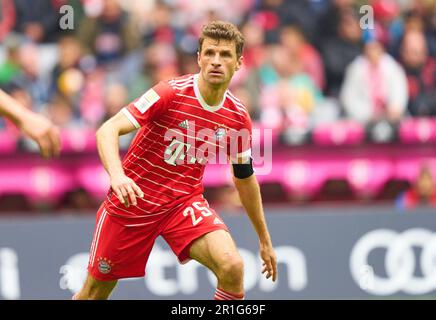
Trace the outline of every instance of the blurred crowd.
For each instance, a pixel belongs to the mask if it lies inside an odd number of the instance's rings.
[[[324,125],[347,123],[353,129],[357,124],[369,132],[380,130],[389,138],[405,120],[436,117],[436,0],[219,0],[0,0],[0,87],[29,108],[46,115],[64,130],[73,129],[87,135],[158,81],[198,71],[197,59],[198,39],[202,26],[215,19],[231,21],[239,27],[245,38],[243,67],[235,74],[230,90],[244,102],[256,126],[272,129],[279,142],[298,144],[310,142],[310,134]],[[414,186],[397,197],[398,208],[412,207],[424,199],[435,205],[435,190],[430,170],[423,170]],[[75,203],[69,207],[84,208],[96,205],[82,189],[68,194],[62,203]],[[241,205],[233,189],[223,188],[216,197],[233,208]],[[18,137],[18,131],[9,123],[0,117],[0,134],[9,131]],[[28,140],[19,137],[19,148],[29,151],[37,147]],[[119,146],[126,150],[133,136],[123,136]],[[427,123],[423,135],[430,135]],[[12,199],[13,207],[18,203]]]
[[[198,72],[196,57],[198,36],[203,25],[209,21],[218,19],[230,21],[238,25],[245,37],[244,66],[235,76],[231,89],[246,105],[254,121],[261,126],[271,128],[281,133],[306,134],[319,124],[348,119],[370,127],[381,121],[393,126],[406,117],[436,116],[436,0],[380,0],[364,1],[342,0],[151,0],[145,1],[123,0],[0,0],[0,86],[29,108],[47,115],[62,128],[97,128],[103,121],[116,113],[127,103],[137,97],[156,82],[183,74]],[[59,10],[64,5],[70,5],[73,10],[73,29],[62,30],[59,23],[66,11]],[[0,131],[10,126],[0,119]],[[368,13],[363,6],[370,4],[372,9]],[[128,146],[128,138],[121,146]]]

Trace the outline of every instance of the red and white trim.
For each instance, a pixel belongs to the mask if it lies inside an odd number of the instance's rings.
[[[135,128],[139,129],[141,127],[140,125],[133,115],[129,112],[127,108],[123,108],[121,111],[129,120],[135,127]]]
[[[218,288],[217,288],[215,293],[214,300],[244,300],[244,293],[237,294],[235,293],[230,293]]]
[[[102,227],[107,215],[107,212],[104,208],[103,211],[101,215],[97,224],[96,230],[95,232],[93,241],[91,246],[90,255],[90,266],[93,266],[95,257],[95,254],[97,250],[99,240]]]

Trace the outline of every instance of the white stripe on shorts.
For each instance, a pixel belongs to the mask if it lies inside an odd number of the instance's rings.
[[[94,237],[94,238],[91,249],[90,266],[93,266],[95,257],[96,249],[97,251],[98,243],[102,226],[105,219],[107,215],[107,211],[104,209],[103,208],[103,212],[99,220]]]

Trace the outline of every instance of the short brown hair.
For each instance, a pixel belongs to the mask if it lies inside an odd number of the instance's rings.
[[[228,22],[220,21],[212,21],[203,27],[199,40],[199,52],[201,52],[203,42],[205,38],[210,38],[216,40],[224,39],[226,40],[233,41],[234,39],[236,46],[236,52],[238,59],[242,54],[242,52],[244,43],[244,39],[242,34],[234,24]]]

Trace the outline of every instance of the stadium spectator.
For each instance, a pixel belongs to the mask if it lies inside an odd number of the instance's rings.
[[[327,86],[325,91],[326,95],[337,97],[344,79],[346,67],[361,53],[361,30],[358,18],[352,11],[348,11],[340,16],[337,28],[337,35],[325,39],[321,45],[321,49],[324,61],[327,82]]]
[[[254,12],[253,19],[265,29],[265,38],[266,44],[278,43],[280,39],[280,31],[283,26],[292,24],[300,27],[300,28],[307,37],[313,40],[316,32],[316,19],[313,19],[314,12],[308,2],[303,0],[288,1],[284,0],[262,0]]]
[[[41,59],[39,46],[29,43],[24,43],[19,49],[19,60],[20,72],[11,80],[15,85],[21,88],[30,94],[32,101],[33,110],[38,112],[42,110],[43,106],[49,101],[49,81],[40,74],[40,63]]]
[[[350,65],[347,69],[345,79],[341,91],[340,98],[347,116],[364,124],[374,123],[384,120],[395,123],[401,120],[404,115],[406,109],[408,96],[407,93],[407,83],[405,73],[401,66],[389,55],[385,51],[380,42],[368,35],[364,49],[364,54],[357,57]]]
[[[436,188],[435,183],[431,169],[427,166],[423,165],[421,168],[418,176],[416,181],[413,186],[399,195],[396,200],[396,207],[401,210],[408,210],[415,209],[421,206],[427,206],[436,207]]]
[[[121,7],[117,0],[105,0],[101,11],[96,17],[90,16],[85,17],[81,22],[77,35],[83,46],[86,53],[95,55],[99,64],[103,64],[117,61],[123,57],[123,55],[131,51],[139,46],[139,31],[131,21],[128,15]]]
[[[60,30],[59,25],[59,6],[61,5],[61,1],[33,0],[32,1],[26,0],[14,0],[16,15],[16,25],[15,30],[25,35],[28,40],[38,43],[45,42],[55,42]]]
[[[151,75],[152,75],[152,82],[155,83],[162,80],[166,77],[172,77],[177,76],[178,72],[177,53],[172,45],[168,43],[162,42],[158,42],[146,47],[146,63],[150,66],[153,71]]]
[[[265,59],[266,55],[266,48],[264,44],[265,40],[265,31],[260,24],[253,20],[249,20],[242,26],[241,31],[245,39],[244,48],[244,63],[246,68],[250,69],[255,68],[259,68],[263,63]]]
[[[13,0],[0,0],[0,41],[3,42],[4,40],[14,28],[16,21],[16,14],[14,5]]]
[[[114,83],[107,86],[106,85],[104,97],[105,103],[105,113],[102,122],[106,121],[115,115],[125,106],[128,101],[128,91],[126,87],[120,83]],[[121,150],[127,150],[134,135],[135,134],[128,134],[120,137],[119,145]]]
[[[125,106],[128,101],[128,93],[126,87],[120,83],[114,83],[108,85],[105,89],[105,115],[103,121],[107,121],[108,119],[112,117],[116,114]]]
[[[83,88],[80,95],[80,114],[88,127],[95,128],[98,126],[104,116],[105,111],[104,104],[104,90],[106,83],[106,74],[103,69],[98,68],[94,70],[91,70],[85,73],[85,80]]]
[[[263,85],[260,69],[266,62],[268,54],[268,49],[265,45],[265,30],[259,23],[252,19],[246,22],[241,28],[241,31],[245,39],[243,57],[244,57],[244,63],[239,72],[235,75],[231,85],[231,89],[239,88],[243,88],[249,91],[250,97],[252,104],[251,115],[258,119],[262,108],[260,101],[260,92]]]
[[[163,2],[157,2],[147,18],[138,22],[142,23],[141,29],[143,34],[142,38],[145,45],[150,45],[156,42],[164,42],[170,44],[174,44],[178,42],[183,31],[184,30],[180,30],[173,25],[171,8]]]
[[[77,128],[84,127],[83,121],[81,117],[77,113],[75,114],[73,107],[69,102],[69,101],[61,96],[58,95],[53,97],[51,101],[48,103],[46,111],[48,116],[52,121],[56,125],[62,128]]]
[[[244,105],[249,113],[251,118],[254,124],[259,119],[261,110],[256,108],[255,102],[253,96],[249,90],[244,86],[237,86],[232,88],[232,92],[244,103]]]
[[[3,41],[4,46],[5,50],[5,61],[0,64],[0,86],[6,85],[12,81],[12,79],[18,75],[20,71],[19,60],[19,43],[16,37],[9,36],[8,38]]]
[[[322,13],[318,20],[317,27],[317,42],[322,41],[322,39],[326,39],[333,38],[337,37],[338,33],[337,33],[342,16],[346,13],[354,10],[353,6],[355,2],[352,0],[330,0],[328,6],[324,13]]]
[[[179,51],[178,54],[178,63],[181,75],[182,74],[193,74],[197,72],[198,72],[198,65],[197,58],[195,55],[189,54]]]
[[[314,47],[309,43],[308,43],[303,34],[297,26],[286,26],[282,28],[280,35],[280,43],[289,53],[290,57],[297,56],[302,63],[303,70],[312,80],[320,90],[324,90],[325,83],[324,66],[320,55]]]
[[[429,50],[429,52],[432,57],[436,57],[436,11],[434,6],[433,8],[429,8],[429,9],[425,18],[425,27],[426,39],[428,44]]]
[[[242,0],[238,1],[228,0],[223,0],[219,1],[213,0],[193,1],[187,0],[174,0],[175,8],[178,12],[177,16],[188,25],[194,26],[196,37],[201,31],[201,27],[208,22],[209,22],[213,15],[213,20],[218,20],[220,19],[232,22],[236,24],[240,24],[247,13],[255,5],[255,1],[251,0]]]
[[[55,209],[57,211],[64,211],[66,215],[71,213],[78,214],[85,213],[90,210],[96,207],[95,201],[92,197],[84,188],[79,188],[74,190],[67,192],[57,205]]]
[[[286,50],[280,46],[274,46],[270,48],[270,63],[264,65],[262,70],[264,87],[261,93],[261,105],[265,106],[261,113],[261,121],[266,127],[276,129],[280,131],[285,130],[291,130],[293,135],[298,136],[306,134],[311,126],[311,114],[315,108],[322,100],[322,93],[318,89],[309,76],[303,72],[303,65],[298,56],[289,57]]]
[[[407,11],[402,18],[402,28],[400,37],[391,38],[389,43],[387,47],[390,54],[397,60],[401,60],[401,46],[403,39],[404,35],[411,31],[424,32],[424,28],[425,28],[423,19],[420,15],[413,11]]]
[[[54,67],[51,74],[52,81],[51,94],[61,94],[67,97],[70,97],[75,94],[81,89],[81,82],[83,82],[83,77],[82,72],[80,69],[80,61],[82,57],[82,50],[80,44],[76,38],[70,35],[62,37],[58,42],[58,62]]]
[[[399,42],[402,36],[404,27],[402,20],[400,16],[400,8],[398,2],[395,0],[374,0],[371,4],[373,8],[375,21],[374,30],[377,34],[377,37],[379,40],[387,50],[390,54],[392,51],[391,47]]]
[[[406,72],[408,83],[409,98],[408,109],[409,113],[414,116],[436,116],[436,60],[428,55],[428,49],[423,32],[415,31],[409,31],[404,37],[401,49],[401,54],[402,62]]]

